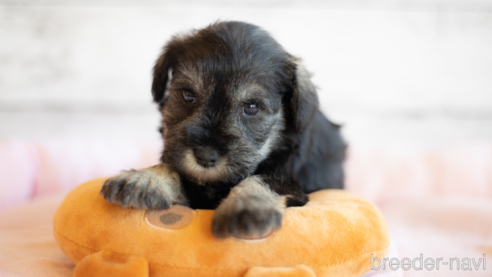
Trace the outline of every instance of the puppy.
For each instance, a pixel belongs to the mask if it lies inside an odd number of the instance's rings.
[[[189,34],[174,37],[166,45],[154,68],[152,91],[153,99],[158,105],[163,118],[161,131],[165,145],[160,164],[146,169],[126,171],[106,181],[101,192],[106,200],[129,208],[148,209],[166,209],[175,204],[186,205],[194,209],[216,209],[212,225],[213,234],[219,238],[232,237],[241,238],[262,237],[280,227],[284,208],[294,206],[303,206],[308,200],[307,193],[326,188],[343,188],[344,176],[342,167],[346,147],[340,133],[339,126],[330,122],[318,109],[318,99],[316,90],[299,59],[287,53],[268,33],[256,26],[247,23],[230,21],[215,23],[203,29],[193,31]]]

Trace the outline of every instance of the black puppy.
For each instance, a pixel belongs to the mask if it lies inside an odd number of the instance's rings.
[[[163,117],[161,131],[165,145],[160,164],[147,169],[126,171],[106,181],[100,193],[110,202],[139,209],[166,209],[175,204],[183,204],[195,209],[215,209],[212,229],[215,237],[260,237],[280,227],[284,207],[304,205],[308,200],[306,193],[327,188],[343,188],[344,176],[342,166],[346,147],[340,135],[339,126],[332,123],[318,110],[318,97],[309,75],[298,59],[290,55],[265,31],[254,25],[233,21],[215,23],[203,29],[194,31],[190,34],[174,37],[165,47],[154,68],[152,91],[154,101],[158,104]]]

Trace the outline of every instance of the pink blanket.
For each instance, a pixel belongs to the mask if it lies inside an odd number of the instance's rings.
[[[392,238],[392,245],[386,261],[373,260],[373,266],[380,269],[367,274],[371,276],[492,276],[492,159],[492,144],[472,144],[441,147],[420,147],[407,145],[376,147],[350,146],[347,164],[347,189],[376,203],[386,217]],[[138,142],[70,141],[1,141],[0,147],[0,276],[72,276],[73,265],[58,248],[52,235],[52,217],[64,194],[79,183],[98,177],[112,175],[123,169],[146,167],[156,163],[160,152],[160,145],[158,141],[148,143]]]

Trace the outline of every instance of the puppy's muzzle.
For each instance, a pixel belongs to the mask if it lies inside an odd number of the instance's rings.
[[[196,148],[192,151],[198,164],[206,168],[211,167],[213,167],[219,159],[220,157],[218,152],[214,149],[210,147],[205,147],[201,148]]]

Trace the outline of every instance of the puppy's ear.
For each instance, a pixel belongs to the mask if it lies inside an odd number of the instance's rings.
[[[300,59],[292,56],[290,56],[290,67],[291,89],[289,92],[284,95],[284,105],[287,111],[287,120],[291,123],[293,128],[297,131],[302,131],[307,128],[312,121],[317,112],[318,112],[319,102],[315,86],[310,79],[310,75],[301,63]]]
[[[172,50],[172,42],[165,46],[163,52],[156,62],[156,63],[153,69],[153,73],[152,94],[154,102],[163,105],[167,97],[166,93],[168,82],[172,74],[172,70],[176,62],[175,58],[173,57]]]

